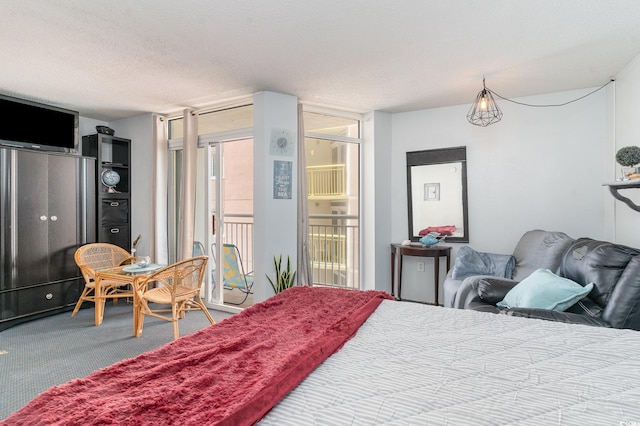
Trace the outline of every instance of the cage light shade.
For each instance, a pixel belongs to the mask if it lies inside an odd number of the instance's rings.
[[[489,125],[500,121],[503,115],[502,111],[498,107],[490,91],[485,88],[483,88],[478,94],[467,115],[467,118],[470,123],[474,125],[485,127]]]

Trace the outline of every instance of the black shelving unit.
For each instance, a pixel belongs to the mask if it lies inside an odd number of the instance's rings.
[[[131,209],[131,187],[130,176],[131,140],[104,134],[97,133],[82,137],[82,155],[97,158],[96,188],[97,232],[98,242],[105,242],[117,245],[128,251],[131,249],[131,231],[130,227]],[[112,186],[108,186],[103,183],[103,175],[109,171],[116,171],[120,178],[118,183]]]

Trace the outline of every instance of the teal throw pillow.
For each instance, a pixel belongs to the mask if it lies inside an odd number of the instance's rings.
[[[593,288],[594,284],[590,283],[583,287],[579,284],[571,280],[557,276],[548,269],[538,269],[511,289],[505,296],[503,300],[497,303],[497,306],[508,308],[536,308],[547,309],[561,312],[567,309],[589,294]]]

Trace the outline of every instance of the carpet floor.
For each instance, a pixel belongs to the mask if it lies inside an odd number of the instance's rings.
[[[107,304],[103,323],[99,326],[94,326],[94,312],[92,308],[80,310],[74,318],[67,312],[21,324],[0,332],[0,419],[4,419],[51,386],[62,384],[72,379],[83,377],[96,370],[161,346],[173,340],[172,323],[156,318],[146,316],[142,336],[138,338],[133,336],[132,305],[121,302],[117,305]],[[180,337],[209,326],[209,322],[202,312],[194,311],[187,314],[185,318],[179,321]],[[209,310],[215,321],[219,322],[232,314]]]

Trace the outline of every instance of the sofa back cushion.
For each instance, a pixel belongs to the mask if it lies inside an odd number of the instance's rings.
[[[527,232],[522,236],[515,249],[513,255],[515,259],[515,265],[512,277],[514,280],[521,281],[538,269],[542,268],[556,272],[562,260],[562,257],[566,249],[574,240],[566,234],[561,232],[552,232],[540,230],[533,230]]]
[[[594,288],[589,296],[594,301],[603,308],[607,306],[616,286],[629,262],[634,257],[640,255],[640,251],[632,248],[607,242],[594,240],[587,238],[581,238],[574,241],[567,249],[563,257],[559,271],[559,275],[574,281],[582,285],[593,282]]]
[[[636,256],[631,259],[626,267],[612,293],[608,303],[603,312],[601,318],[610,323],[612,327],[621,328],[631,328],[636,330],[640,330],[640,256]]]

